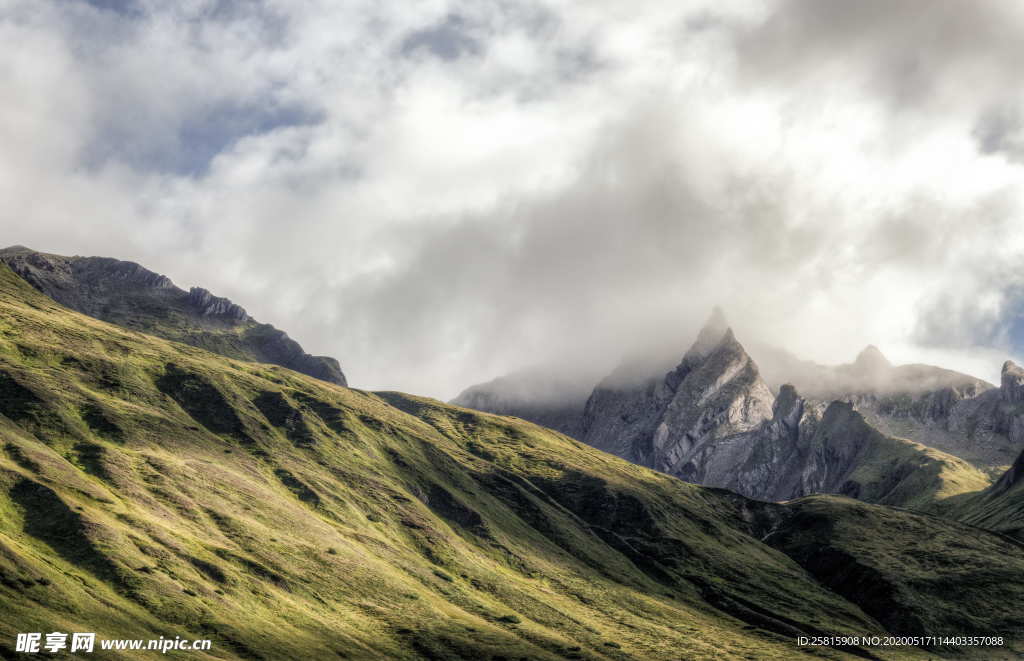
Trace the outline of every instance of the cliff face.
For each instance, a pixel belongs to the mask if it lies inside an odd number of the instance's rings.
[[[951,506],[938,510],[942,513],[972,524],[1024,539],[1024,446],[1024,370],[1011,361],[1007,361],[1003,367],[1000,389],[986,394],[983,411],[985,420],[994,433],[1006,435],[1014,444],[1015,449],[1019,452],[1014,461],[990,488],[955,501]]]
[[[903,505],[921,505],[956,494],[987,487],[991,480],[974,465],[955,455],[895,434],[889,428],[908,426],[950,436],[949,447],[971,450],[971,441],[953,442],[959,427],[971,425],[978,418],[995,415],[985,402],[999,400],[999,390],[965,375],[926,366],[893,366],[876,347],[867,347],[852,364],[831,368],[815,366],[794,373],[812,392],[811,397],[792,384],[781,384],[775,396],[752,358],[737,339],[719,310],[715,311],[674,369],[628,361],[594,387],[577,421],[572,408],[564,413],[569,423],[560,428],[592,446],[696,484],[727,488],[752,498],[779,501],[816,493],[839,493],[869,501]],[[469,390],[475,397],[463,397],[455,403],[526,418],[544,424],[536,397],[529,408],[505,400],[499,410],[487,396],[491,390],[486,384]],[[1011,443],[992,421],[993,433],[977,432],[977,439],[994,437],[1004,446]],[[992,450],[980,440],[976,445]]]
[[[633,380],[624,379],[621,372],[608,377],[594,391],[587,403],[582,422],[582,440],[594,446],[670,474],[683,473],[695,454],[725,438],[757,427],[772,416],[773,396],[759,376],[756,366],[716,312],[702,331],[697,340],[676,368],[666,374]]]
[[[914,364],[894,366],[874,347],[867,347],[852,364],[826,366],[799,360],[786,352],[758,347],[755,354],[767,382],[775,389],[782,383],[792,383],[806,399],[827,403],[837,400],[851,403],[867,422],[886,435],[908,439],[958,457],[976,466],[992,477],[997,477],[1015,458],[1023,441],[1022,430],[1011,431],[1012,417],[1003,412],[1010,407],[1004,400],[1005,384],[1001,389],[972,376],[930,365]]]
[[[187,292],[179,288],[167,277],[150,271],[135,263],[100,257],[68,257],[37,252],[20,246],[0,250],[0,261],[39,291],[67,307],[95,318],[145,333],[188,344],[237,359],[277,364],[338,385],[348,385],[337,361],[333,358],[308,355],[297,342],[269,324],[262,324],[251,318],[241,306],[196,286]]]

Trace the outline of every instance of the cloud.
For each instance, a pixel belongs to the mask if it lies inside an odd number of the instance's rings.
[[[455,59],[464,54],[479,54],[481,50],[480,44],[471,36],[467,32],[465,22],[459,15],[449,15],[439,24],[423,29],[414,31],[404,38],[401,45],[401,52],[406,55],[414,55],[418,50],[423,49],[445,60]]]
[[[0,38],[11,45],[0,75],[11,102],[0,108],[0,191],[5,201],[0,221],[8,241],[55,252],[110,255],[142,262],[184,285],[198,284],[239,301],[255,316],[284,328],[312,351],[337,356],[354,384],[450,397],[467,385],[542,361],[568,370],[598,371],[636,350],[682,351],[713,304],[723,305],[741,336],[781,345],[811,359],[844,362],[870,341],[896,361],[938,356],[991,380],[999,367],[993,352],[1019,352],[1022,280],[1020,90],[1021,12],[1009,3],[907,2],[778,1],[756,6],[684,3],[463,2],[432,0],[395,7],[360,0],[131,2],[8,1],[0,5]]]

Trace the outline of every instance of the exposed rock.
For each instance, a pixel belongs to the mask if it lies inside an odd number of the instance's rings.
[[[841,493],[873,501],[904,505],[922,503],[954,489],[983,488],[989,483],[983,474],[958,458],[893,437],[875,428],[867,417],[945,428],[968,415],[957,409],[961,402],[976,402],[991,387],[978,379],[928,366],[893,366],[875,346],[864,349],[853,364],[833,368],[815,367],[816,397],[803,397],[793,385],[784,383],[774,397],[755,363],[737,339],[717,308],[677,365],[669,370],[660,364],[627,361],[601,381],[589,396],[578,424],[571,408],[567,416],[581,440],[602,450],[698,484],[727,488],[750,497],[767,500],[784,500],[814,493]],[[543,397],[535,398],[529,408],[514,400],[489,398],[494,389],[487,384],[467,390],[460,403],[490,411],[517,415],[543,424]]]
[[[655,468],[677,474],[689,460],[693,450],[715,440],[756,428],[771,417],[774,397],[760,376],[756,366],[735,338],[731,330],[727,329],[717,345],[705,354],[691,350],[677,369],[666,377],[666,386],[679,382],[661,417],[653,443],[654,456],[650,459]]]
[[[782,350],[756,345],[753,355],[770,387],[785,383],[793,383],[804,398],[827,405],[834,400],[850,402],[868,423],[886,435],[909,439],[968,461],[993,476],[997,475],[1016,457],[1024,430],[1009,436],[1013,421],[1000,411],[1001,390],[980,379],[954,371],[923,364],[892,365],[876,347],[870,346],[861,352],[852,364],[827,366],[801,360]]]
[[[226,298],[213,296],[208,290],[198,287],[192,287],[189,292],[187,301],[192,306],[203,316],[224,316],[239,321],[249,320],[248,315],[244,309]]]
[[[1007,360],[1002,367],[1001,382],[1001,398],[1004,402],[1011,403],[1024,403],[1024,369],[1017,365],[1013,361]]]
[[[1022,452],[1011,466],[989,490],[989,494],[993,496],[1001,495],[1024,483],[1024,452]]]

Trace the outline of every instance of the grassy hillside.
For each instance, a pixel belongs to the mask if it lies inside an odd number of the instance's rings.
[[[838,496],[810,496],[782,506],[768,506],[772,513],[767,524],[762,523],[763,541],[792,557],[830,589],[851,599],[890,630],[924,636],[932,632],[973,631],[999,635],[1020,627],[1019,604],[1024,595],[1019,562],[992,563],[993,557],[1019,558],[1022,545],[1012,540],[980,532],[977,528],[953,523],[943,518],[854,501]]]
[[[948,517],[956,518],[967,523],[1014,537],[1024,542],[1024,453],[1021,453],[1013,464],[994,485],[983,491],[962,496],[940,504],[937,511]]]
[[[832,590],[797,561],[760,540],[765,520],[783,520],[774,509],[724,492],[696,487],[636,466],[526,422],[478,413],[396,393],[369,394],[332,385],[276,366],[230,360],[195,348],[112,326],[61,307],[0,266],[0,656],[10,656],[16,631],[95,631],[103,638],[210,637],[214,649],[187,658],[290,659],[658,659],[935,658],[942,651],[797,648],[797,634],[883,634],[881,619],[856,604],[865,595]],[[934,550],[937,564],[953,566],[967,548],[1004,574],[1024,571],[1024,553],[1016,546],[998,547],[982,532]],[[1024,615],[1016,598],[998,618],[969,620],[979,633],[1003,626],[1002,635],[1020,639]],[[904,513],[886,509],[895,525],[863,528],[892,554],[899,554]],[[953,591],[963,577],[951,571],[943,577]],[[943,616],[956,617],[956,606],[942,604]],[[909,582],[901,588],[913,597],[918,586]]]

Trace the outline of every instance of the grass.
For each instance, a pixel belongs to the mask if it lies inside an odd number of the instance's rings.
[[[372,393],[338,387],[276,366],[244,362],[96,321],[53,303],[0,266],[0,627],[0,656],[11,656],[15,632],[95,631],[103,638],[210,637],[214,648],[188,657],[231,659],[661,659],[934,658],[936,653],[919,650],[798,649],[796,634],[882,634],[887,630],[862,595],[829,589],[802,556],[808,546],[763,544],[767,524],[785,531],[789,509],[694,486],[632,464],[522,420],[483,414],[400,393]],[[1024,568],[1024,552],[953,535],[936,549],[937,563],[953,564],[965,552],[1003,573]],[[880,507],[892,521],[864,523],[857,534],[877,536],[880,551],[897,557],[904,540],[891,532],[915,515]],[[1016,641],[1024,627],[1018,599],[985,626],[1001,623]],[[836,521],[861,511],[843,501],[831,503]],[[944,573],[951,590],[965,577]]]

